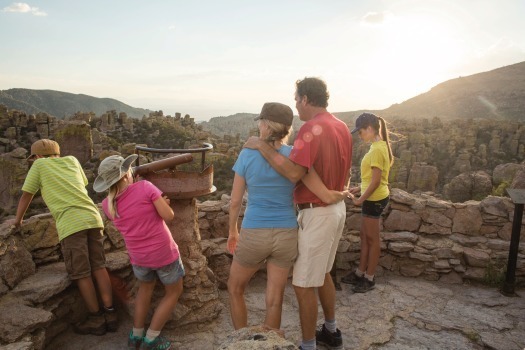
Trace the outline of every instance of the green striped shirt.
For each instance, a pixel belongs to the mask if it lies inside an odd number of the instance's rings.
[[[89,196],[85,187],[88,183],[86,176],[80,164],[76,158],[72,156],[60,157],[41,158],[36,160],[30,169],[25,180],[22,190],[35,195],[40,190],[44,200],[56,222],[59,239],[60,241],[70,235],[83,230],[94,228],[103,228],[103,222],[98,209]]]

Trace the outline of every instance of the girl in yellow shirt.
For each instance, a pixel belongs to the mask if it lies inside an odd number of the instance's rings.
[[[361,186],[348,189],[354,205],[362,206],[362,216],[360,237],[361,243],[360,261],[358,268],[341,279],[343,283],[354,284],[354,292],[363,293],[375,288],[374,276],[380,255],[380,230],[379,219],[389,200],[388,175],[394,159],[392,152],[386,124],[384,119],[371,113],[363,113],[356,120],[356,127],[352,130],[352,134],[358,132],[361,139],[365,142],[371,142],[370,150],[363,158],[361,164]],[[353,196],[361,192],[359,199]]]

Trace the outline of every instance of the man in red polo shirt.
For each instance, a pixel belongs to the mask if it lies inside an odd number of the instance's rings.
[[[298,209],[299,237],[299,254],[293,270],[293,283],[299,305],[302,334],[301,349],[316,349],[316,342],[326,345],[331,349],[343,349],[342,334],[335,324],[335,288],[330,273],[339,241],[342,234],[346,216],[346,209],[343,200],[331,205],[325,203],[309,189],[301,179],[313,168],[329,190],[342,191],[347,188],[349,182],[352,152],[352,137],[345,123],[338,119],[327,111],[329,94],[325,82],[320,79],[308,77],[296,82],[295,100],[300,120],[305,121],[298,133],[289,159],[281,155],[259,138],[250,138],[243,147],[257,149],[276,171],[296,184],[294,199]],[[317,312],[318,306],[314,288],[318,288],[318,294],[324,313],[325,321],[316,332]]]

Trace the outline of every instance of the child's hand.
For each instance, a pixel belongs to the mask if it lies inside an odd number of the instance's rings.
[[[21,226],[21,222],[16,222],[16,219],[11,219],[4,222],[8,225],[9,225],[9,229],[13,232],[16,232],[20,230]]]
[[[349,193],[353,194],[354,196],[360,194],[360,187],[352,187],[348,189]]]
[[[170,199],[165,195],[163,195],[163,198],[168,205],[170,205]]]

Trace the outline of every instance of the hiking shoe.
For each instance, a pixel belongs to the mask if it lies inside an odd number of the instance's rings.
[[[118,327],[118,318],[116,310],[114,308],[110,310],[104,308],[104,315],[106,323],[106,328],[108,332],[116,332]]]
[[[142,343],[140,347],[140,350],[167,350],[172,348],[171,346],[171,342],[165,338],[161,336],[157,336],[154,340],[150,342],[144,337],[142,341]]]
[[[354,270],[343,277],[341,278],[341,282],[343,283],[355,285],[356,284],[361,280],[364,279],[364,276],[359,277],[355,272]]]
[[[332,333],[328,331],[328,330],[323,323],[316,332],[316,343],[324,345],[329,349],[338,350],[343,349],[343,342],[341,332],[339,329],[336,329],[336,332]]]
[[[138,350],[140,347],[143,340],[143,336],[139,337],[140,336],[135,336],[133,335],[133,331],[131,331],[128,337],[128,350]]]
[[[353,291],[356,293],[364,293],[375,288],[375,281],[370,281],[366,278],[364,278],[356,284],[353,288]]]
[[[74,330],[76,333],[85,335],[88,334],[99,335],[104,335],[106,332],[106,321],[103,313],[99,311],[98,313],[93,314],[89,314],[87,318],[82,322],[80,322],[74,325]]]

